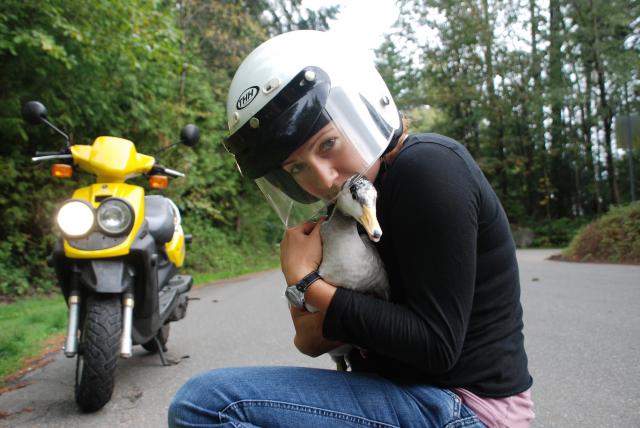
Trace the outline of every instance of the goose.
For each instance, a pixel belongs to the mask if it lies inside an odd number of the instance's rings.
[[[373,243],[381,240],[382,232],[376,216],[376,205],[377,193],[375,188],[365,176],[354,175],[343,184],[335,203],[335,206],[328,219],[321,226],[320,231],[323,247],[322,261],[318,270],[319,275],[330,284],[368,294],[387,300],[389,296],[389,282],[384,265]],[[354,346],[346,344],[329,352],[338,369],[343,371],[347,369],[346,357]],[[367,234],[359,234],[358,224],[362,225]],[[315,308],[307,307],[313,312]]]

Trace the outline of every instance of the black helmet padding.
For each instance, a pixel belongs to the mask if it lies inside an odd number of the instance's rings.
[[[225,141],[228,150],[234,154],[242,173],[249,178],[254,179],[264,176],[269,172],[279,169],[286,158],[318,130],[321,123],[326,124],[326,116],[323,112],[331,86],[328,75],[317,67],[306,67],[249,121]],[[310,81],[305,79],[306,72],[314,72],[315,78]],[[275,179],[279,184],[282,180]]]

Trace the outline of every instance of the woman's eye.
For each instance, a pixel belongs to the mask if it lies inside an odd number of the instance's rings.
[[[299,174],[304,168],[304,166],[300,164],[294,164],[289,171],[290,174],[293,175]]]
[[[320,151],[323,153],[328,151],[332,149],[336,142],[336,138],[330,138],[322,143],[320,147]]]

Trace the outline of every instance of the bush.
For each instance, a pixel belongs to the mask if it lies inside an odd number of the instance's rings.
[[[562,255],[567,259],[575,261],[590,261],[640,264],[640,202],[635,202],[626,206],[612,208],[609,213],[582,228]]]
[[[279,253],[277,245],[283,234],[283,225],[253,183],[247,183],[246,189],[234,197],[230,197],[227,202],[235,206],[233,212],[237,213],[235,218],[229,217],[225,218],[208,215],[203,215],[203,210],[198,210],[198,215],[184,216],[184,232],[193,234],[193,242],[187,249],[185,268],[191,273],[204,273],[211,274],[221,272],[245,271],[254,267],[259,270],[266,265],[275,266],[279,258]]]
[[[576,234],[578,230],[592,219],[587,217],[578,217],[576,218],[561,218],[552,220],[548,220],[541,223],[533,224],[529,225],[534,235],[533,239],[530,246],[541,248],[562,248],[568,245]]]

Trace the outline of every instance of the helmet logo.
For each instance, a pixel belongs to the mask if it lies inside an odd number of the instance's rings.
[[[238,99],[235,107],[239,110],[246,108],[255,98],[259,92],[259,86],[253,86],[244,90]]]

